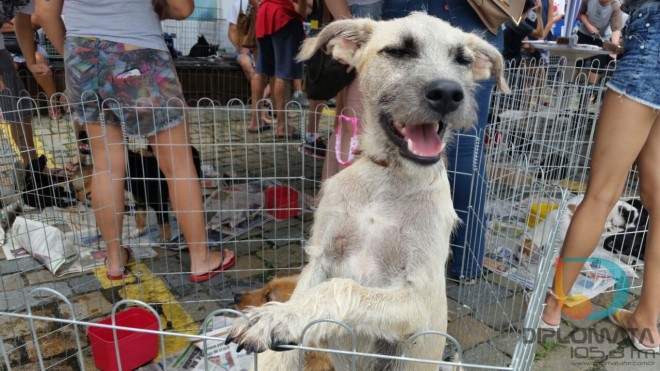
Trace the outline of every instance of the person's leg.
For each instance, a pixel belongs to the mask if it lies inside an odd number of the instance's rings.
[[[258,103],[264,96],[266,84],[270,85],[272,90],[272,80],[269,84],[269,78],[274,75],[274,64],[275,52],[273,46],[272,36],[268,35],[257,39],[259,53],[257,54],[256,67],[256,73],[251,82],[252,108],[250,122],[248,128],[248,132],[256,133],[260,131],[262,125],[262,117],[260,117],[258,110]]]
[[[289,81],[303,78],[303,63],[296,61],[297,54],[304,37],[304,31],[302,25],[299,21],[293,20],[272,35],[272,44],[274,53],[274,71],[273,75],[275,79],[272,89],[272,98],[273,106],[278,117],[278,122],[275,135],[277,137],[287,137],[291,138],[295,137],[295,130],[286,124],[284,112],[286,91]]]
[[[187,243],[191,258],[191,274],[196,276],[204,274],[220,267],[223,262],[223,253],[219,251],[208,252],[201,189],[195,168],[189,143],[185,124],[182,123],[172,128],[158,133],[149,139],[162,172],[167,180],[172,208],[177,215],[177,219]],[[224,261],[229,262],[235,254],[229,250],[225,250]]]
[[[32,126],[32,117],[30,116],[22,118],[22,122],[11,122],[10,128],[12,137],[20,153],[22,160],[26,167],[30,165],[32,160],[38,157],[34,142]]]
[[[92,206],[94,210],[97,226],[107,246],[107,267],[108,275],[113,276],[121,275],[128,256],[121,245],[122,230],[125,200],[124,191],[126,150],[123,141],[121,127],[114,125],[105,125],[105,131],[101,124],[93,123],[88,123],[86,127],[89,137],[93,162],[92,189]]]
[[[248,49],[243,49],[237,56],[236,60],[242,70],[248,81],[252,81],[253,78],[256,72],[253,65],[253,61]]]
[[[273,107],[278,118],[275,135],[277,137],[283,137],[288,136],[295,132],[295,128],[287,126],[284,112],[285,104],[285,99],[288,82],[289,80],[283,78],[275,77],[274,82],[272,95],[271,99],[273,103]]]
[[[620,196],[631,167],[648,139],[656,146],[659,138],[647,139],[650,133],[657,114],[650,108],[608,89],[605,95],[596,129],[589,178],[584,199],[580,204],[572,218],[560,255],[560,261],[562,265],[561,274],[556,274],[553,283],[553,290],[558,298],[565,298],[569,293],[583,265],[583,262],[566,262],[565,258],[587,258],[594,250],[601,236],[608,215]],[[554,325],[560,323],[561,305],[553,296],[547,296],[543,319],[548,324]],[[653,161],[657,172],[657,163],[660,159],[656,157]],[[653,136],[658,137],[657,124]],[[644,185],[653,183],[653,177]],[[656,257],[656,252],[651,254],[651,258]],[[652,172],[645,168],[644,173]],[[646,159],[644,165],[651,161]],[[651,236],[655,239],[657,244],[657,237]]]
[[[306,95],[302,90],[302,79],[294,79],[293,82],[293,91],[292,100],[299,103],[302,107],[309,107],[310,103],[310,102]]]
[[[258,110],[258,102],[262,99],[262,95],[268,80],[268,76],[256,73],[252,79],[251,84],[252,106],[250,121],[248,128],[248,131],[254,133],[259,131],[261,124],[257,119],[260,116]]]
[[[660,115],[657,115],[650,134],[636,161],[639,173],[640,189],[640,197],[645,208],[649,213],[648,235],[646,239],[646,251],[644,257],[644,265],[648,268],[644,270],[642,291],[639,302],[631,316],[622,311],[620,318],[626,328],[630,329],[643,345],[654,347],[660,344],[660,338],[657,327],[657,322],[660,315],[660,285],[656,284],[660,281],[660,216],[660,196],[657,192],[660,188],[660,173],[657,166],[660,161]]]

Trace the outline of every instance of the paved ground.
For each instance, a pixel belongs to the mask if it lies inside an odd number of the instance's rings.
[[[192,284],[182,272],[189,265],[187,252],[155,248],[158,257],[132,263],[129,267],[130,277],[124,284],[111,284],[104,276],[103,267],[96,271],[59,277],[53,275],[32,258],[9,261],[0,256],[0,311],[8,313],[25,313],[26,303],[37,303],[24,293],[35,287],[50,287],[60,292],[74,304],[75,319],[85,322],[96,322],[110,313],[112,304],[122,299],[137,299],[151,304],[161,316],[165,330],[180,333],[196,333],[202,320],[213,310],[232,307],[233,294],[251,288],[259,287],[267,277],[298,272],[304,260],[302,246],[312,224],[312,211],[301,209],[297,217],[281,221],[272,221],[222,245],[234,250],[239,258],[235,267],[204,284]],[[219,176],[224,176],[227,183],[238,183],[262,177],[274,177],[312,195],[319,180],[321,162],[301,155],[297,151],[297,143],[273,140],[270,131],[257,135],[245,133],[240,112],[190,112],[191,139],[201,149],[204,161],[212,163]],[[528,309],[528,293],[519,286],[492,274],[486,274],[473,286],[459,286],[452,281],[447,282],[449,301],[449,333],[457,339],[464,351],[465,361],[472,364],[505,367],[510,364],[517,345],[524,345],[522,324]],[[565,318],[558,336],[551,341],[545,341],[533,336],[535,359],[533,369],[602,370],[658,370],[660,357],[644,356],[634,350],[629,341],[607,321],[576,321]],[[2,336],[2,365],[11,364],[13,370],[39,370],[37,351],[27,319],[0,316],[0,332]],[[34,321],[45,368],[77,370],[75,329],[54,322]],[[64,159],[69,158],[75,146],[69,121],[37,124],[37,133],[56,164],[61,167]],[[31,307],[33,316],[71,318],[71,311],[61,302],[41,301]],[[85,327],[78,329],[86,367],[94,368]],[[183,338],[167,337],[167,353],[177,352],[187,342]],[[593,302],[601,307],[607,306],[611,297],[603,294]],[[628,303],[633,307],[638,298],[639,291],[634,289]],[[289,119],[296,123],[300,116],[293,115]]]

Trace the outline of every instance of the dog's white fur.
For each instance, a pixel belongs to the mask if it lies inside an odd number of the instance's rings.
[[[243,320],[237,321],[230,334],[231,338],[248,349],[260,352],[278,344],[327,342],[330,348],[351,350],[353,346],[350,335],[338,325],[324,323],[310,327],[302,339],[303,328],[313,320],[328,319],[339,321],[352,328],[358,337],[357,349],[364,352],[400,355],[402,344],[413,334],[427,330],[447,331],[447,306],[445,284],[445,263],[448,255],[450,235],[458,218],[453,208],[444,161],[429,165],[422,165],[403,157],[384,131],[383,117],[410,124],[442,121],[451,129],[467,128],[476,121],[476,105],[473,95],[476,80],[495,75],[504,88],[501,57],[497,50],[476,35],[465,33],[436,18],[420,13],[385,23],[362,19],[336,21],[325,27],[319,36],[305,41],[299,56],[304,61],[325,45],[332,49],[332,55],[357,69],[364,98],[364,128],[360,138],[361,159],[325,182],[311,237],[306,247],[310,262],[304,269],[292,298],[287,303],[273,303],[248,311],[252,326]],[[444,115],[430,108],[424,97],[424,87],[440,79],[455,80],[462,88],[466,96],[457,109]],[[437,336],[423,336],[414,341],[406,356],[439,360],[443,352],[444,338]],[[298,352],[266,352],[259,357],[259,370],[296,370]],[[398,367],[399,363],[368,357],[357,357],[357,370],[380,370]],[[349,369],[352,357],[332,354],[336,370]],[[438,369],[437,365],[407,362],[404,369]],[[402,48],[412,53],[404,57],[388,55],[387,48]],[[463,63],[456,62],[458,52]]]

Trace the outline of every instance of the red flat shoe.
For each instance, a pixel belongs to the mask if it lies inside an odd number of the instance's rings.
[[[130,259],[130,250],[124,247],[122,247],[125,251],[126,249],[127,256],[125,264],[124,262],[124,267],[122,267],[121,272],[120,274],[116,275],[110,275],[109,271],[107,267],[107,257],[105,258],[104,263],[104,264],[106,268],[106,275],[109,280],[114,281],[118,280],[122,280],[126,277],[125,274],[126,269],[125,266],[128,262]]]
[[[189,277],[190,281],[197,283],[208,281],[219,273],[223,271],[232,267],[236,262],[236,257],[234,254],[227,262],[223,257],[223,263],[218,267],[214,269],[207,273],[200,275],[195,275],[191,274]]]

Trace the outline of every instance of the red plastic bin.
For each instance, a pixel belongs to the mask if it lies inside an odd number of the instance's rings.
[[[298,215],[299,201],[299,193],[295,189],[285,186],[272,186],[265,189],[264,193],[265,199],[265,207],[269,214],[278,220],[282,220],[294,217]]]
[[[122,370],[132,370],[153,360],[158,355],[158,335],[124,330],[117,330],[117,337],[121,359]],[[104,371],[109,370],[119,370],[114,343],[113,330],[109,328],[89,327],[88,332],[96,367]],[[115,325],[120,326],[158,331],[158,319],[148,310],[140,308],[130,308],[115,315]],[[112,317],[107,317],[99,322],[99,324],[112,325]]]

